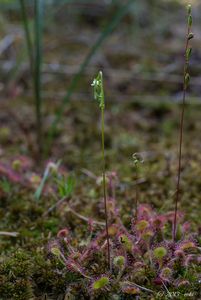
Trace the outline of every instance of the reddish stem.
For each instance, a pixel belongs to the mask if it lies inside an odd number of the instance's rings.
[[[173,241],[175,242],[176,237],[177,217],[178,207],[178,203],[180,200],[180,190],[181,170],[181,162],[182,154],[183,134],[184,118],[186,99],[186,92],[187,88],[186,81],[186,76],[188,69],[189,63],[189,59],[186,54],[189,46],[189,37],[191,26],[188,24],[187,36],[186,41],[184,57],[185,56],[184,68],[183,85],[183,91],[182,106],[180,120],[179,140],[179,146],[178,165],[177,182],[176,187],[175,206],[174,214],[173,231]]]

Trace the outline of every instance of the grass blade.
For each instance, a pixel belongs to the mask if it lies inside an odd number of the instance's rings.
[[[29,27],[29,23],[27,13],[26,11],[25,0],[19,0],[20,4],[20,7],[22,18],[25,34],[26,41],[28,54],[29,57],[30,69],[33,75],[34,72],[33,69],[34,63],[34,59],[33,46],[31,40],[31,36]]]
[[[34,80],[35,101],[36,115],[36,125],[37,137],[38,151],[40,155],[42,152],[42,115],[41,111],[42,107],[41,88],[41,80],[42,58],[42,43],[43,21],[43,11],[44,1],[42,0],[35,0],[34,5],[35,3],[35,53]]]

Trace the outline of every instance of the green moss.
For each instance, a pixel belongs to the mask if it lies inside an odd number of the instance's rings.
[[[33,298],[33,293],[31,277],[33,270],[33,264],[31,259],[29,255],[22,250],[18,250],[10,259],[5,259],[0,267],[0,277],[2,280],[0,287],[0,295],[5,299],[14,299],[25,300]]]
[[[70,272],[66,273],[66,268],[64,273],[62,271],[64,267],[55,260],[48,260],[44,252],[30,252],[20,249],[14,254],[13,254],[8,258],[2,257],[3,262],[0,267],[0,277],[1,281],[0,290],[1,299],[15,299],[26,300],[36,296],[37,295],[43,295],[43,293],[59,295],[57,294],[64,294],[66,289],[67,285],[73,282],[80,277]]]

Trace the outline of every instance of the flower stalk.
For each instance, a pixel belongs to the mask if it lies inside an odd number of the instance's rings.
[[[100,71],[97,76],[93,81],[92,85],[94,89],[94,99],[99,102],[99,106],[101,110],[101,134],[102,154],[102,176],[103,194],[104,200],[105,220],[106,237],[107,241],[107,246],[108,266],[110,270],[111,268],[111,264],[110,245],[109,241],[108,222],[107,202],[106,185],[106,173],[105,152],[105,134],[104,123],[105,115],[104,117],[105,107],[105,99],[104,94],[103,79],[103,75],[101,71]]]
[[[180,120],[179,139],[178,166],[177,181],[176,185],[175,204],[174,214],[173,227],[173,240],[175,243],[176,237],[177,225],[177,221],[178,203],[180,202],[181,198],[180,188],[181,174],[181,166],[182,154],[183,136],[184,118],[186,99],[186,95],[187,89],[189,85],[190,80],[190,76],[188,71],[189,67],[189,62],[192,51],[192,49],[189,45],[190,41],[194,36],[191,32],[192,22],[191,5],[188,5],[187,10],[188,15],[186,40],[184,57],[185,57],[184,67],[183,78],[183,95],[181,113]]]

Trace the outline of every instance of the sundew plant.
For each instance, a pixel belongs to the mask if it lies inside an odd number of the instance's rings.
[[[136,190],[135,209],[130,218],[130,225],[128,229],[121,218],[116,202],[115,196],[106,196],[113,194],[109,190],[114,188],[110,175],[106,173],[105,164],[104,131],[104,118],[105,104],[103,84],[103,75],[100,71],[92,84],[94,91],[94,98],[99,105],[101,113],[102,168],[103,193],[105,212],[105,229],[98,229],[99,223],[94,220],[89,224],[94,224],[90,238],[85,246],[81,246],[68,230],[61,230],[56,241],[50,244],[50,252],[70,271],[77,274],[81,280],[81,284],[74,284],[70,290],[68,297],[79,295],[78,290],[80,286],[83,294],[91,299],[163,299],[163,295],[170,297],[175,294],[178,299],[185,299],[185,293],[190,291],[195,295],[199,295],[200,281],[199,277],[201,257],[198,232],[191,233],[190,223],[184,221],[184,214],[178,210],[178,206],[180,191],[181,161],[184,115],[186,93],[190,78],[188,71],[191,49],[188,42],[194,37],[191,31],[192,21],[191,6],[188,6],[188,27],[186,40],[183,91],[183,99],[181,113],[179,144],[178,173],[175,206],[174,212],[159,214],[154,211],[150,205],[139,203],[138,192]],[[137,179],[139,167],[143,160],[137,153],[132,156]]]

